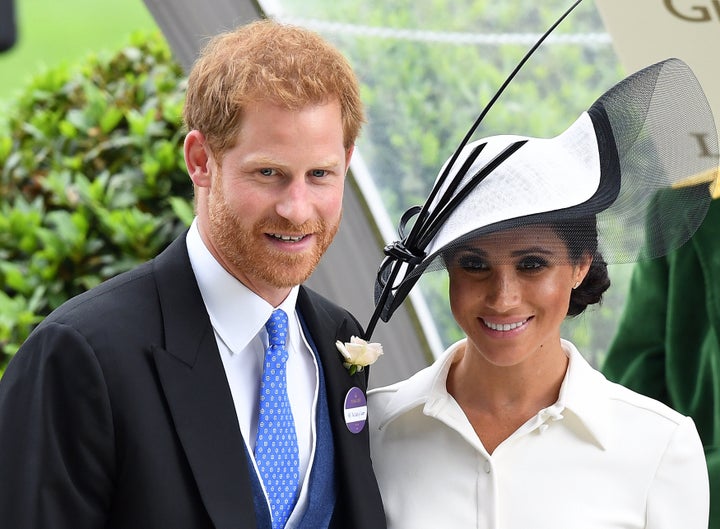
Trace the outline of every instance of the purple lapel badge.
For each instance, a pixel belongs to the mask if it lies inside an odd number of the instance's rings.
[[[365,395],[361,389],[357,387],[352,387],[347,393],[344,402],[344,416],[347,428],[351,432],[355,434],[361,432],[365,425],[367,420],[367,401]]]

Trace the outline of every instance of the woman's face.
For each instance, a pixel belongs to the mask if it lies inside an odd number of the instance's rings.
[[[468,347],[476,351],[489,363],[499,366],[512,366],[520,363],[544,348],[549,353],[560,350],[560,326],[567,314],[571,292],[574,285],[586,276],[591,260],[588,256],[576,265],[570,262],[566,246],[550,227],[535,226],[511,230],[476,239],[454,252],[448,261],[451,311],[468,338]]]

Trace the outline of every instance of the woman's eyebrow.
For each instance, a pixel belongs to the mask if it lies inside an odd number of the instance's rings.
[[[472,246],[459,246],[453,253],[456,255],[460,253],[470,253],[482,256],[487,256],[488,254],[484,249]]]
[[[555,253],[547,248],[538,246],[533,246],[535,247],[531,247],[511,252],[511,256],[520,256],[530,254],[535,254],[552,255]]]

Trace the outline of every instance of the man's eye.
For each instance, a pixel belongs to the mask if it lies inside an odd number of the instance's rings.
[[[314,177],[323,177],[327,175],[327,171],[326,170],[316,169],[311,171],[311,175]]]
[[[265,168],[258,170],[260,171],[258,172],[264,176],[272,176],[275,174],[275,170],[270,168]]]

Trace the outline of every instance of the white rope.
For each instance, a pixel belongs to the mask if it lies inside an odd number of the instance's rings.
[[[488,45],[493,46],[510,44],[527,46],[533,44],[540,38],[541,34],[524,33],[493,33],[489,34],[460,32],[448,32],[380,27],[326,21],[314,19],[306,19],[280,15],[275,15],[275,19],[281,22],[305,27],[319,32],[421,42],[433,42],[460,45]],[[607,33],[561,34],[554,33],[548,37],[545,44],[584,45],[597,46],[611,44],[611,37]]]

